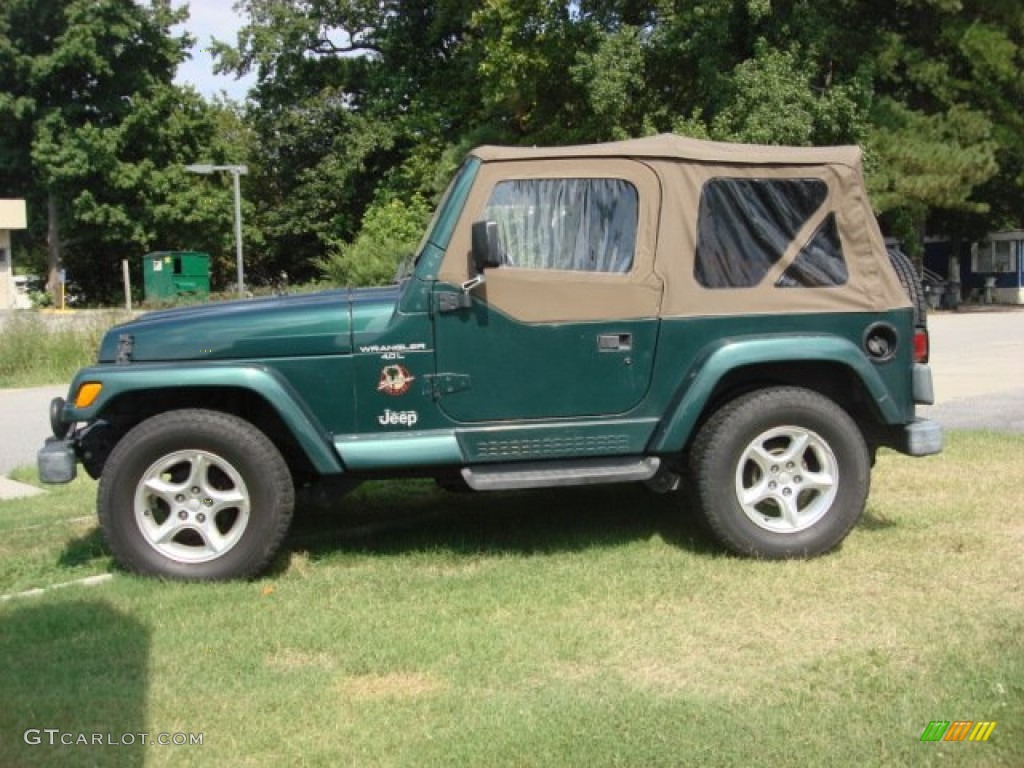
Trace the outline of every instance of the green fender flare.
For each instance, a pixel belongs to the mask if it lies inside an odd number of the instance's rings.
[[[731,339],[716,346],[693,366],[673,398],[664,418],[652,436],[649,447],[652,453],[678,452],[687,442],[693,429],[719,381],[732,371],[753,365],[805,361],[836,363],[850,369],[852,375],[860,379],[877,404],[885,421],[891,423],[900,422],[901,414],[897,405],[889,395],[888,389],[875,367],[853,343],[841,337],[821,335],[796,338],[792,336]]]
[[[291,432],[316,470],[324,475],[342,472],[343,467],[327,435],[285,379],[268,367],[257,364],[237,365],[141,363],[122,366],[95,366],[80,370],[71,384],[63,418],[67,422],[86,422],[98,417],[109,402],[122,395],[154,390],[221,387],[246,390],[259,396],[273,408]],[[103,384],[100,393],[88,407],[76,408],[73,402],[80,386],[91,381]]]

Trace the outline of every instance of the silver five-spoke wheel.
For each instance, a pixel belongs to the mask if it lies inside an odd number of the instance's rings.
[[[165,557],[185,563],[200,563],[220,556],[236,545],[247,527],[250,514],[249,494],[244,480],[234,467],[218,455],[202,450],[184,450],[167,455],[155,462],[144,472],[136,491],[134,505],[136,521],[146,541]]]
[[[722,405],[701,427],[688,455],[693,496],[712,532],[730,551],[765,558],[811,557],[829,551],[841,542],[864,510],[870,482],[870,454],[863,434],[844,407],[820,393],[796,386],[776,386],[745,393]]]
[[[283,541],[293,514],[294,490],[288,464],[269,437],[250,422],[230,413],[200,409],[183,409],[160,413],[139,423],[120,439],[104,465],[98,492],[98,510],[105,541],[121,565],[131,571],[173,579],[206,580],[254,577],[269,565]]]
[[[745,515],[757,525],[770,531],[789,533],[805,530],[820,520],[830,509],[837,492],[839,477],[838,462],[830,446],[815,432],[795,426],[783,426],[762,432],[748,444],[736,466],[735,491]]]

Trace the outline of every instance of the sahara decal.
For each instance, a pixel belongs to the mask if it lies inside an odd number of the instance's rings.
[[[378,384],[377,391],[389,396],[397,397],[405,394],[410,388],[416,377],[412,375],[408,369],[401,365],[386,365],[381,371]]]
[[[378,415],[378,422],[383,426],[391,426],[400,425],[409,428],[413,427],[418,421],[418,412],[414,411],[393,411],[387,408],[383,414]]]

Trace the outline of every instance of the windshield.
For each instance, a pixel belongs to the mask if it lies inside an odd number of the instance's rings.
[[[421,252],[428,241],[442,248],[446,248],[454,225],[454,221],[448,221],[452,218],[450,209],[456,189],[462,191],[473,178],[480,161],[473,157],[469,157],[461,165],[444,192],[431,220],[417,249],[417,253]]]
[[[424,237],[416,251],[408,254],[402,258],[397,267],[393,280],[394,283],[401,283],[412,276],[418,258],[418,254],[422,252],[422,249],[427,239]]]
[[[471,180],[473,174],[467,172],[467,168],[472,167],[474,171],[479,162],[474,158],[468,158],[459,168],[444,192],[420,241],[413,252],[403,257],[397,267],[394,277],[392,282],[399,284],[413,275],[420,260],[427,248],[428,244],[439,245],[439,241],[443,239],[442,249],[447,246],[447,240],[450,239],[451,227],[439,222],[447,222],[451,217],[448,212],[450,202],[454,191],[457,187],[462,189],[461,181],[468,175]]]
[[[441,257],[447,248],[456,224],[480,164],[479,158],[470,156],[462,165],[451,181],[442,198],[416,252],[416,256],[410,266],[422,279],[428,279],[435,274]]]

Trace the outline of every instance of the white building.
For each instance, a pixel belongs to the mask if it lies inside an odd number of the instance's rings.
[[[986,300],[1009,304],[1024,304],[1024,231],[1015,230],[992,233],[983,241],[976,244],[971,251],[970,272],[982,281],[982,294]]]
[[[0,309],[10,309],[15,307],[17,302],[17,292],[14,284],[11,244],[11,230],[26,229],[27,223],[25,201],[21,199],[0,199]]]

